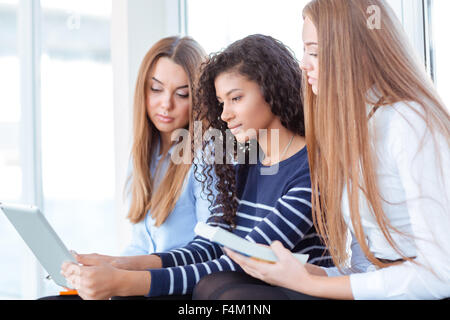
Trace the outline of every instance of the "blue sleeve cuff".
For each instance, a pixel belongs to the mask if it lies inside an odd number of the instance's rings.
[[[159,257],[160,257],[162,264],[162,268],[165,268],[178,266],[177,262],[174,260],[173,256],[169,253],[155,253],[153,254]]]
[[[150,289],[146,297],[151,297],[162,296],[170,294],[170,284],[173,283],[173,279],[170,279],[170,275],[168,269],[160,268],[162,269],[152,269],[148,270],[151,276],[151,280]]]

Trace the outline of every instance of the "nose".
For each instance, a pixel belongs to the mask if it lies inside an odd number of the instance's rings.
[[[169,110],[173,107],[172,96],[168,93],[161,97],[161,106],[164,111]]]
[[[300,67],[302,71],[307,71],[311,68],[310,67],[305,58],[303,58],[300,62]]]
[[[233,118],[233,114],[231,108],[225,103],[223,103],[223,110],[221,116],[221,118],[224,122],[228,122]]]

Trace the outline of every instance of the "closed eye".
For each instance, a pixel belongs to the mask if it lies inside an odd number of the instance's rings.
[[[177,93],[178,96],[182,98],[188,98],[189,96],[189,94],[185,94]]]

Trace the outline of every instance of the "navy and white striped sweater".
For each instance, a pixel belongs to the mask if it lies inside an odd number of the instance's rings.
[[[311,185],[306,146],[295,155],[279,163],[278,173],[274,175],[261,175],[261,164],[247,166],[237,170],[237,195],[239,202],[236,220],[236,227],[232,232],[250,241],[267,245],[276,240],[281,241],[283,245],[293,252],[309,254],[309,263],[325,266],[332,266],[332,260],[316,232],[312,222],[311,203]],[[240,267],[224,254],[220,246],[201,237],[197,237],[185,247],[157,254],[161,258],[163,268],[149,270],[151,274],[151,289],[147,296],[176,295],[191,294],[195,285],[205,275],[220,271],[243,271]],[[207,223],[213,226],[221,226],[219,207],[214,210]],[[227,224],[222,226],[228,229]]]

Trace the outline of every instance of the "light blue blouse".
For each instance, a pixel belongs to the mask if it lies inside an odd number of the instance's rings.
[[[198,221],[205,222],[210,215],[209,206],[210,204],[206,196],[202,191],[202,185],[194,178],[194,166],[192,166],[185,180],[182,192],[173,210],[161,226],[157,227],[154,224],[155,222],[149,211],[143,221],[132,225],[132,238],[131,242],[121,255],[125,256],[144,255],[159,252],[163,252],[184,246],[195,238],[194,228]],[[170,161],[170,156],[174,149],[173,146],[169,152],[169,156],[166,157],[161,165],[159,177],[164,176]],[[150,169],[153,177],[156,170],[156,166],[161,158],[157,149],[156,156],[151,164]],[[156,186],[160,180],[156,177]]]

